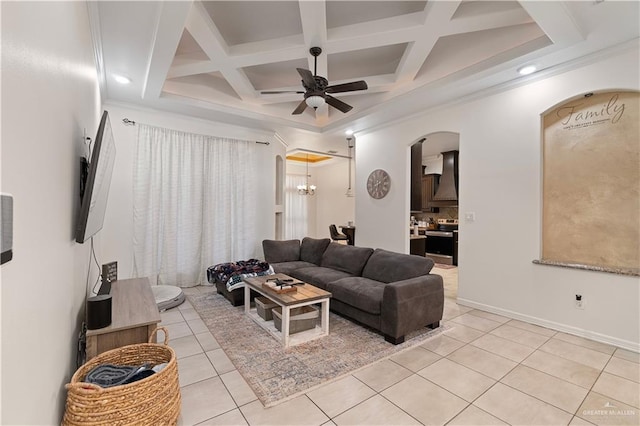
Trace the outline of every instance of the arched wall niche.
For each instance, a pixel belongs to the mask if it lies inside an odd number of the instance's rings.
[[[640,269],[640,118],[640,91],[613,90],[586,94],[563,101],[542,114],[542,254],[540,263],[625,274],[639,275]]]

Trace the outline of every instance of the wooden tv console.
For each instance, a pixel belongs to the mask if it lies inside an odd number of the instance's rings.
[[[130,344],[147,343],[153,331],[161,320],[155,299],[148,278],[137,278],[114,281],[111,286],[112,306],[112,323],[107,327],[86,331],[86,357],[87,361],[99,354],[106,351]]]

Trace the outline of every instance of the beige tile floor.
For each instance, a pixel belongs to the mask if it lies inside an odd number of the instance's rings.
[[[445,304],[444,321],[453,326],[450,330],[418,347],[377,363],[346,377],[266,410],[222,350],[188,301],[178,307],[162,313],[162,324],[168,328],[171,337],[170,344],[177,353],[182,400],[180,425],[475,425],[521,424],[540,425],[572,424],[640,425],[640,355],[629,351],[459,305],[455,301],[457,286],[457,269],[437,269],[445,281]],[[185,289],[187,293],[201,291],[197,288]]]

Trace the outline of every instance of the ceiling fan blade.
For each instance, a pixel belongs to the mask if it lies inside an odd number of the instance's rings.
[[[334,107],[344,113],[346,113],[350,111],[353,107],[329,95],[325,95],[325,99],[328,104]]]
[[[292,93],[301,94],[306,93],[303,91],[261,91],[260,94],[279,94]]]
[[[356,81],[347,83],[334,85],[326,87],[325,91],[328,93],[339,93],[352,91],[367,90],[368,86],[366,82],[362,80]]]
[[[316,86],[316,82],[314,77],[311,71],[304,69],[300,68],[296,68],[296,69],[302,78],[305,88],[312,90],[314,90]]]
[[[292,115],[297,115],[303,113],[307,106],[306,101],[307,100],[303,100],[292,113]]]

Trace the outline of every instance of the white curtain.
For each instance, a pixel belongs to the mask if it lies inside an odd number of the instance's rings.
[[[297,190],[297,186],[306,184],[306,177],[302,175],[287,174],[285,185],[285,239],[302,239],[308,235],[308,196],[300,195]]]
[[[255,258],[255,237],[257,206],[255,200],[257,155],[255,142],[211,137],[139,124],[134,164],[134,194],[133,207],[134,241],[134,275],[138,277],[158,277],[158,283],[185,287],[206,284],[206,268],[217,263]]]

